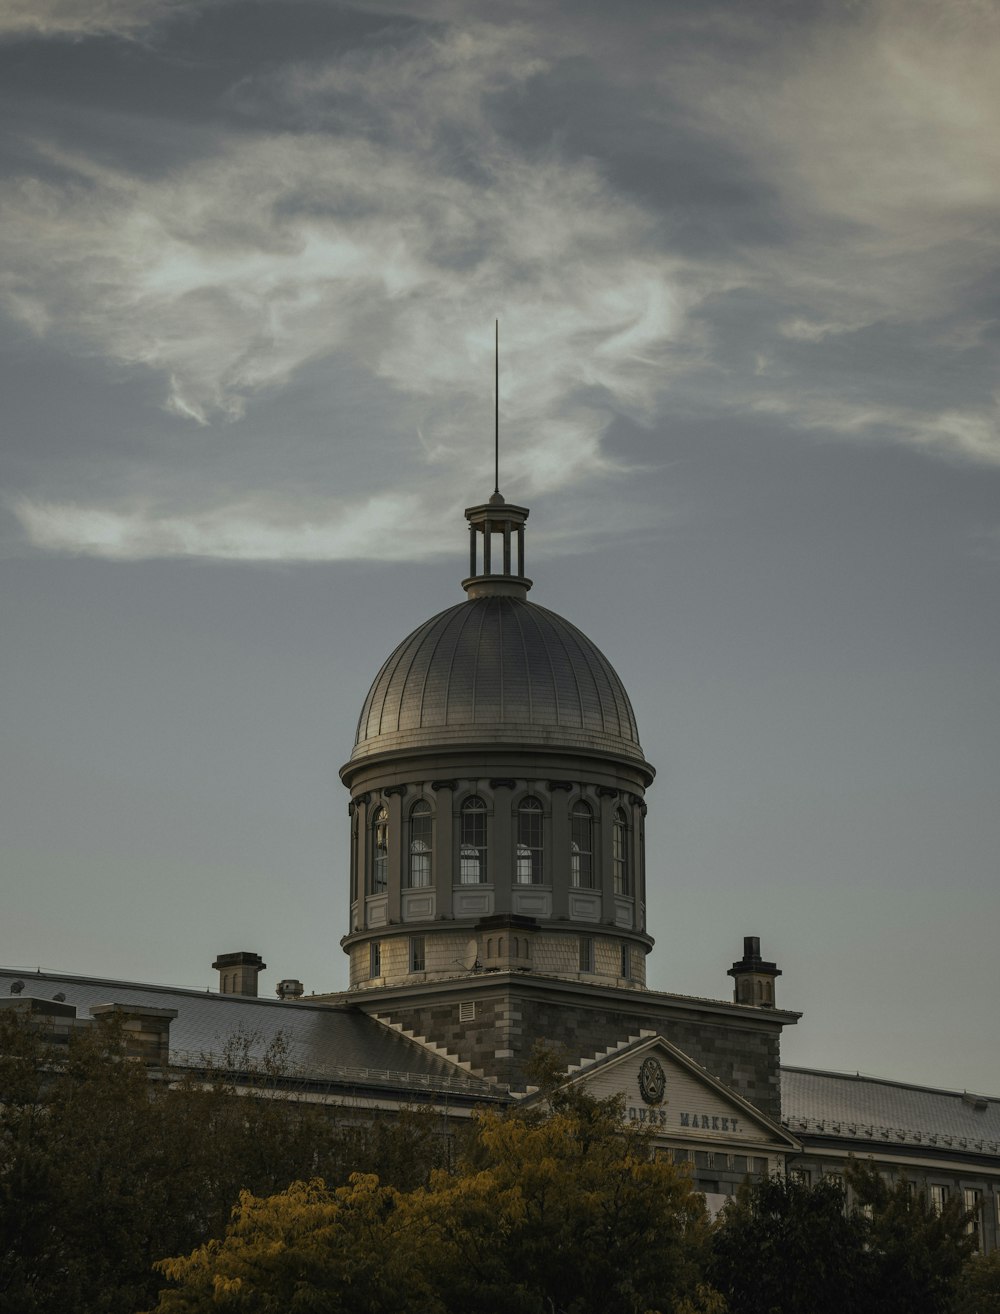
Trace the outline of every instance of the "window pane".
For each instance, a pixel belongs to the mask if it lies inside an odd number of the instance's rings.
[[[523,800],[518,809],[518,836],[516,860],[516,880],[520,883],[541,883],[543,876],[543,843],[542,839],[543,813],[541,805],[538,800],[530,797]]]
[[[577,803],[571,816],[571,885],[580,888],[592,888],[594,883],[593,876],[593,866],[592,815],[589,806],[582,801]]]
[[[410,845],[408,883],[410,888],[422,888],[430,886],[432,882],[432,819],[430,807],[426,802],[418,802],[410,813]]]
[[[584,936],[580,938],[579,947],[579,971],[587,973],[594,973],[594,943],[591,937]]]
[[[410,938],[410,970],[413,972],[421,972],[425,970],[425,940],[423,936],[414,936]]]
[[[632,886],[629,844],[629,835],[626,816],[622,809],[617,809],[614,815],[612,841],[614,892],[620,895],[632,895]]]
[[[486,808],[482,800],[477,797],[473,797],[466,800],[462,807],[461,818],[459,879],[462,884],[472,884],[486,882]]]
[[[372,856],[370,894],[384,893],[387,888],[388,860],[388,810],[382,805],[374,815],[372,827]]]

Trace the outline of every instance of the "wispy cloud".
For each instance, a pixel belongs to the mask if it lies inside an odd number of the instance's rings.
[[[410,541],[391,531],[401,523],[413,524],[423,514],[418,497],[390,493],[359,505],[314,507],[304,516],[302,506],[280,508],[275,502],[222,506],[184,516],[168,513],[148,505],[108,508],[16,498],[11,507],[34,546],[51,551],[123,561],[157,557],[207,557],[235,561],[289,560],[307,562],[356,557],[391,560],[406,556]]]
[[[289,504],[232,476],[213,490],[178,487],[173,497],[137,506],[132,485],[103,473],[100,490],[72,500],[43,487],[17,506],[33,544],[92,553],[350,555],[382,551],[349,516],[350,501],[377,508],[387,476],[414,496],[459,503],[469,479],[470,436],[488,413],[493,316],[502,318],[505,468],[527,496],[621,473],[605,439],[615,417],[660,425],[683,378],[685,405],[708,414],[775,413],[790,431],[899,442],[972,461],[995,462],[999,438],[986,366],[973,387],[946,386],[915,399],[910,387],[932,345],[940,360],[992,350],[988,318],[973,292],[995,270],[1000,242],[1000,19],[993,7],[960,0],[945,14],[931,3],[879,0],[867,5],[818,7],[810,23],[784,24],[765,6],[760,26],[736,6],[694,19],[683,7],[656,11],[656,58],[643,48],[645,29],[591,13],[583,26],[589,73],[672,144],[690,132],[690,164],[725,172],[732,160],[782,214],[779,239],[741,233],[738,205],[716,216],[725,240],[681,243],[673,187],[685,156],[650,153],[642,189],[613,183],[617,159],[572,145],[559,126],[521,141],[504,116],[580,61],[580,27],[558,7],[486,24],[445,3],[431,35],[412,24],[383,41],[246,76],[224,98],[234,126],[168,172],[138,172],[96,152],[36,141],[38,167],[0,186],[0,294],[7,311],[34,335],[160,380],[162,404],[182,428],[200,427],[208,447],[245,436],[254,407],[327,360],[396,398],[419,437],[404,458],[377,432],[365,434],[366,459],[317,513],[323,532],[296,535]],[[48,24],[74,12],[87,32],[152,21],[174,5],[57,3],[14,9]],[[626,102],[624,68],[638,68],[642,95]]]
[[[320,117],[348,96],[356,121],[378,118],[378,131],[244,132],[213,155],[163,178],[146,179],[49,146],[39,147],[59,180],[23,179],[0,190],[0,251],[11,274],[3,285],[8,309],[35,333],[58,332],[62,341],[162,375],[167,409],[202,426],[242,417],[251,398],[283,386],[308,362],[337,355],[403,394],[422,399],[425,459],[443,468],[469,446],[468,408],[488,397],[493,315],[504,324],[504,405],[508,468],[530,492],[555,488],[608,468],[600,437],[616,412],[649,419],[671,372],[671,349],[685,323],[687,309],[718,277],[662,255],[650,239],[648,215],[616,196],[593,162],[518,156],[491,129],[482,104],[484,66],[502,67],[508,84],[539,69],[520,35],[487,30],[480,41],[470,33],[327,69],[292,70],[259,91]],[[31,503],[19,511],[35,543],[68,545],[75,525],[81,550],[114,554],[122,542],[166,554],[222,541],[217,534],[170,521],[148,533],[145,516],[101,506],[90,517]],[[363,535],[331,533],[322,540],[330,552],[366,552]],[[281,546],[262,524],[256,540]],[[509,46],[507,61],[496,58],[501,39]],[[233,540],[247,539],[242,519]]]
[[[5,0],[0,9],[0,36],[82,37],[112,35],[129,37],[144,31],[161,19],[205,8],[212,0]]]

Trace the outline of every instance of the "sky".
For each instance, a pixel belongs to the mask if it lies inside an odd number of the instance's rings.
[[[209,988],[217,953],[248,948],[265,957],[264,993],[286,976],[319,993],[346,987],[347,797],[338,779],[370,681],[393,646],[428,616],[460,600],[468,546],[462,510],[492,491],[493,320],[500,318],[501,489],[531,510],[526,553],[534,600],[575,622],[607,654],[629,689],[656,781],[647,796],[649,984],[682,994],[727,999],[745,934],[782,967],[777,1003],[804,1015],[783,1037],[784,1062],[1000,1095],[1000,679],[1000,9],[990,0],[515,0],[503,5],[437,0],[0,0],[0,578],[3,592],[0,960],[7,965]]]

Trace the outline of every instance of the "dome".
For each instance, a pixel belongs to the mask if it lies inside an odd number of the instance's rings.
[[[624,758],[646,766],[631,703],[619,677],[598,648],[571,623],[521,596],[473,596],[426,621],[398,646],[377,675],[361,711],[351,763],[410,750],[522,745]]]

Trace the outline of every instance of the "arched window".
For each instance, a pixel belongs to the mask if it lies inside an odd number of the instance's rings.
[[[388,809],[381,804],[375,811],[372,821],[372,837],[369,893],[378,894],[386,892],[388,880],[388,844],[389,818]]]
[[[629,896],[633,894],[628,822],[625,810],[619,807],[615,810],[613,820],[612,847],[613,886],[615,895]]]
[[[516,882],[524,884],[540,884],[543,879],[543,812],[541,802],[530,796],[523,799],[518,808],[517,819]]]
[[[430,804],[425,800],[420,800],[414,804],[410,812],[408,887],[413,888],[425,888],[432,884],[432,816]]]
[[[585,801],[579,800],[575,805],[571,814],[571,885],[580,888],[592,888],[594,883],[593,876],[593,817],[591,808]]]
[[[460,822],[460,869],[459,876],[461,884],[474,884],[486,882],[487,877],[487,851],[486,806],[482,799],[472,795],[462,803]]]

